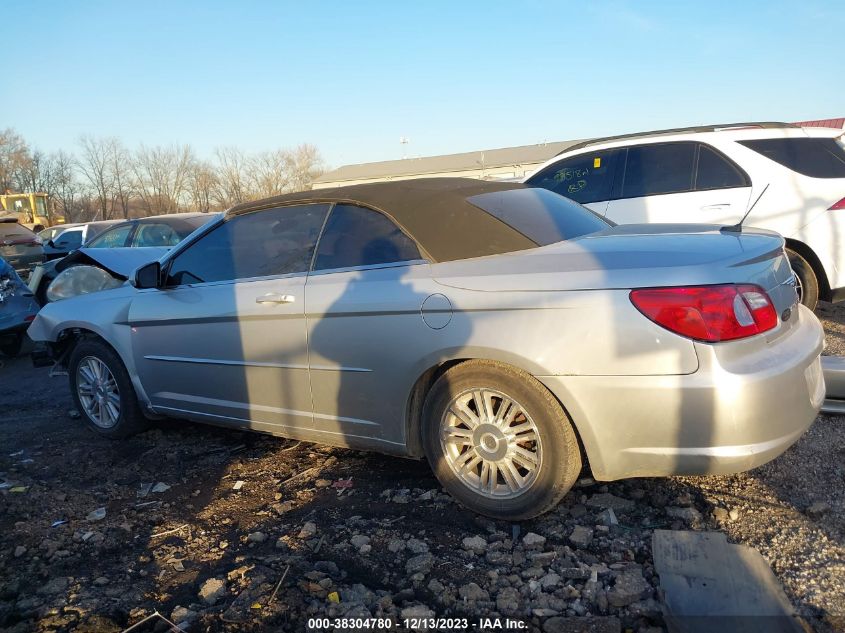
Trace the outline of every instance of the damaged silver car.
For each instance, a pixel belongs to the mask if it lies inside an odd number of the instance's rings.
[[[139,267],[127,285],[46,305],[28,331],[32,338],[47,345],[55,361],[67,368],[73,398],[90,427],[105,435],[118,438],[144,428],[148,417],[166,416],[253,430],[287,437],[427,459],[440,482],[456,498],[481,514],[514,520],[535,516],[553,507],[575,482],[585,459],[594,478],[604,481],[629,477],[728,473],[749,469],[773,459],[796,441],[814,420],[825,394],[819,359],[824,337],[817,318],[798,301],[782,238],[775,233],[739,227],[668,225],[614,226],[585,208],[545,189],[456,178],[413,180],[301,192],[237,206],[154,262]]]

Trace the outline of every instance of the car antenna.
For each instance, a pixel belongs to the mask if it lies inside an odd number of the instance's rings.
[[[720,231],[727,232],[741,232],[743,223],[753,209],[762,197],[768,188],[770,183],[767,183],[758,197],[748,209],[742,218],[737,224],[730,226],[725,226],[720,229]]]

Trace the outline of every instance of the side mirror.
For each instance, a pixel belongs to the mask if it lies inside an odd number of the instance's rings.
[[[51,248],[55,248],[55,244],[52,239],[49,239],[46,244],[47,246]]]
[[[160,284],[161,268],[158,260],[139,267],[135,272],[132,285],[139,289],[152,288],[158,288]]]

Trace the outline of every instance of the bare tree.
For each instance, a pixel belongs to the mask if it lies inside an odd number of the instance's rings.
[[[138,192],[149,214],[153,215],[177,212],[189,189],[189,179],[191,167],[194,162],[192,149],[188,145],[163,147],[159,146],[151,148],[142,145],[136,152],[132,165]]]
[[[299,191],[310,189],[312,181],[324,173],[325,171],[323,160],[317,147],[310,144],[301,144],[289,153],[290,160],[288,177],[290,191]]]
[[[247,195],[250,198],[259,198],[279,195],[288,190],[289,175],[291,171],[292,159],[288,152],[281,150],[260,153],[251,158],[248,163],[249,181],[249,187]]]
[[[217,191],[217,201],[221,207],[225,208],[245,201],[249,199],[247,168],[247,161],[242,151],[234,147],[222,147],[215,149],[217,177],[219,185]]]
[[[78,163],[79,169],[90,183],[95,192],[97,200],[97,212],[103,220],[110,219],[111,215],[111,204],[115,186],[111,167],[112,163],[111,156],[112,152],[111,148],[113,141],[109,139],[101,139],[85,136],[80,139],[81,151],[81,156]]]
[[[29,148],[22,136],[12,129],[0,130],[0,194],[9,191],[15,191],[21,188],[17,180],[21,170],[30,159],[30,153]]]
[[[195,161],[190,168],[190,175],[188,180],[188,184],[193,210],[205,213],[209,212],[213,208],[219,184],[214,168],[209,163],[202,161]]]
[[[55,185],[55,198],[61,212],[68,222],[76,221],[81,211],[78,205],[78,197],[81,189],[77,179],[75,158],[61,150],[52,156]]]
[[[131,198],[133,194],[133,175],[129,153],[121,142],[116,137],[108,140],[108,150],[109,166],[111,173],[111,179],[113,183],[113,197],[120,206],[120,211],[124,219],[128,219]]]

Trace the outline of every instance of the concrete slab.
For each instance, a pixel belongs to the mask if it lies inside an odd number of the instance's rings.
[[[805,629],[766,561],[757,551],[746,546],[729,544],[724,534],[717,532],[702,532],[655,530],[652,543],[655,568],[659,576],[665,619],[670,631],[679,633],[803,633]]]

